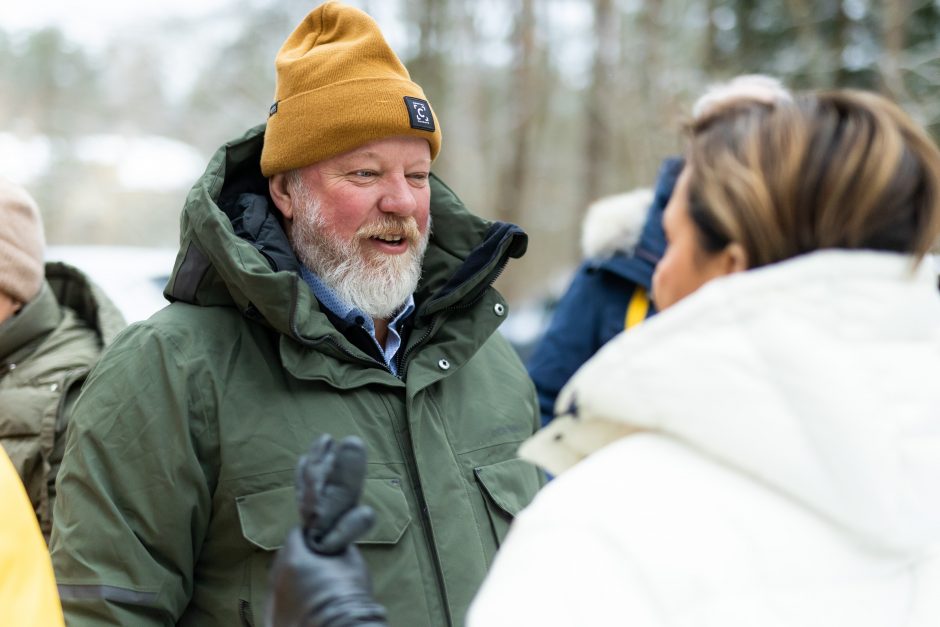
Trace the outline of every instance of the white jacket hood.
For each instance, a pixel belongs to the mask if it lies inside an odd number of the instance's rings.
[[[927,262],[914,269],[909,256],[857,251],[822,251],[770,266],[715,280],[635,330],[619,335],[578,371],[560,395],[555,409],[560,417],[525,443],[519,454],[557,474],[600,447],[635,430],[657,431],[669,435],[719,462],[748,475],[834,523],[873,550],[918,553],[940,539],[940,384],[940,303],[936,274]]]

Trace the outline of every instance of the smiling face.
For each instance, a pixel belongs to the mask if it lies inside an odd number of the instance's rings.
[[[414,290],[420,277],[421,265],[430,230],[430,147],[424,139],[397,137],[379,140],[329,159],[286,174],[273,175],[270,184],[273,200],[288,221],[292,245],[300,260],[344,300],[376,318],[387,318],[401,307]]]

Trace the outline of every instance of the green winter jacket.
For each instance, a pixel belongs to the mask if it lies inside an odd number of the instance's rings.
[[[288,530],[299,522],[293,484],[296,461],[318,434],[357,435],[367,444],[369,467],[363,500],[377,510],[377,524],[358,545],[371,569],[376,595],[396,627],[438,627],[463,624],[465,612],[515,514],[532,499],[541,482],[538,470],[515,457],[518,444],[537,429],[538,414],[533,387],[515,353],[496,330],[508,311],[502,296],[490,286],[510,258],[523,254],[527,236],[517,227],[472,217],[446,185],[432,177],[431,210],[434,226],[416,299],[418,308],[405,332],[398,379],[349,331],[344,333],[331,322],[297,272],[298,265],[274,213],[268,210],[267,185],[259,170],[263,126],[220,149],[187,199],[181,222],[181,249],[166,294],[176,302],[121,335],[89,379],[76,407],[62,468],[52,545],[54,565],[68,625],[262,625],[270,564]]]
[[[44,535],[48,542],[55,494],[54,483],[64,447],[67,421],[81,384],[98,358],[103,346],[108,344],[125,324],[123,318],[111,301],[78,270],[62,263],[47,263],[45,269],[45,280],[38,295],[28,303],[13,317],[0,324],[0,443],[8,454],[25,486]]]

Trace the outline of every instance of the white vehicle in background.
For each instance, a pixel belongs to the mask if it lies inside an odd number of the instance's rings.
[[[176,255],[176,249],[126,246],[101,246],[66,245],[46,247],[45,261],[61,261],[80,269],[110,297],[129,323],[145,319],[169,303],[162,294],[171,273]]]

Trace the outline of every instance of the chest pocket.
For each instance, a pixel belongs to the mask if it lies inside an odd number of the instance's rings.
[[[527,506],[540,486],[539,474],[535,467],[520,459],[511,459],[489,465],[475,468],[474,474],[483,494],[489,520],[497,546],[503,543],[513,518]]]
[[[276,552],[282,545],[290,529],[300,523],[294,486],[285,486],[262,492],[238,497],[236,503],[242,535],[256,549],[246,563],[244,581],[238,602],[238,611],[243,625],[255,626],[263,624],[261,618],[266,607],[269,582],[269,570]],[[399,545],[411,521],[408,505],[398,479],[367,479],[364,486],[362,502],[371,506],[376,511],[376,523],[368,533],[356,543],[360,549],[375,579],[378,572],[396,568],[416,568],[414,550],[391,550]]]

